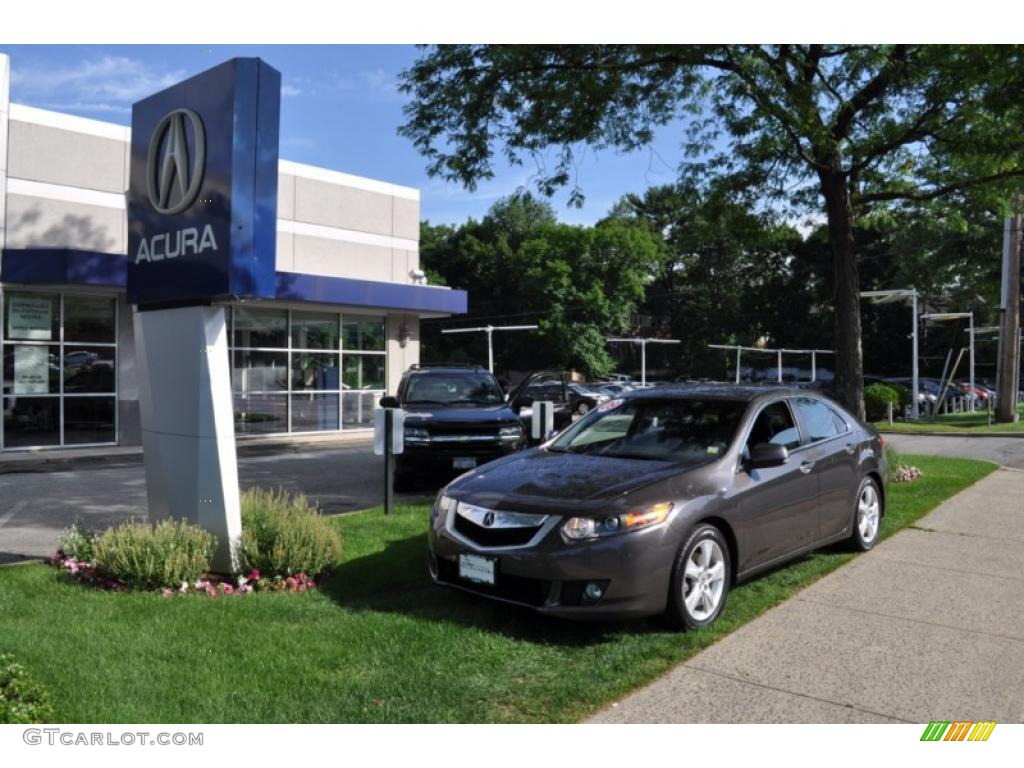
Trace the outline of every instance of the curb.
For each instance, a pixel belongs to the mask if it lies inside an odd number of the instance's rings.
[[[964,432],[912,431],[890,430],[875,427],[880,434],[904,436],[974,438],[1001,438],[1024,439],[1024,432]]]

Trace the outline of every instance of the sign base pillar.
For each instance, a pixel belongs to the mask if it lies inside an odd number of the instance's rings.
[[[224,307],[195,306],[136,312],[134,320],[137,369],[139,378],[143,445],[150,522],[168,518],[185,519],[213,533],[218,542],[213,567],[218,572],[235,573],[240,570],[238,546],[241,533],[240,503],[225,311]]]

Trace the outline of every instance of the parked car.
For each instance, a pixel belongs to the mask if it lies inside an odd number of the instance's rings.
[[[395,397],[381,398],[381,407],[400,407],[405,410],[404,451],[396,457],[396,490],[407,490],[414,484],[417,474],[428,471],[448,479],[452,473],[460,473],[525,447],[524,431],[517,414],[509,405],[496,378],[487,369],[450,366],[413,366],[404,374]]]
[[[885,507],[887,462],[880,435],[837,404],[803,390],[731,385],[696,387],[667,387],[630,393],[599,408],[544,445],[495,461],[483,471],[468,472],[441,490],[432,512],[428,535],[430,572],[436,583],[532,608],[544,614],[577,619],[620,619],[661,615],[675,628],[705,627],[718,619],[732,585],[826,544],[846,540],[854,549],[867,550],[875,545]]]
[[[533,404],[536,400],[552,402],[554,407],[553,424],[555,430],[559,431],[569,426],[573,419],[572,404],[568,388],[569,380],[568,375],[561,372],[539,371],[531,374],[522,380],[509,396],[510,407],[518,414],[526,434],[530,435]]]

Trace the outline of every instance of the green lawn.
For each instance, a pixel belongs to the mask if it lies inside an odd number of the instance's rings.
[[[0,652],[12,652],[52,694],[60,722],[409,722],[576,721],[679,663],[854,556],[837,550],[815,554],[736,589],[715,628],[683,634],[668,633],[653,622],[613,625],[565,623],[433,586],[425,573],[426,504],[401,507],[390,520],[376,510],[336,519],[345,540],[344,560],[329,588],[301,595],[264,594],[216,598],[106,593],[67,582],[46,565],[0,567]],[[925,478],[911,485],[891,485],[883,537],[916,520],[936,504],[994,470],[992,463],[916,456],[900,458],[921,467]]]
[[[993,424],[989,425],[989,414],[983,410],[975,413],[946,414],[937,416],[933,419],[924,418],[913,422],[896,421],[890,426],[886,420],[875,422],[874,426],[883,432],[920,433],[940,432],[989,433],[1024,432],[1024,404],[1017,409],[1021,416],[1021,421],[1011,424],[1001,424],[996,422],[994,412],[991,416]]]

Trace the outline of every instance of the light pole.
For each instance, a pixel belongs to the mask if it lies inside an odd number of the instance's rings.
[[[861,298],[872,298],[875,304],[884,304],[904,301],[910,299],[912,306],[912,384],[911,407],[911,418],[916,420],[919,416],[919,353],[918,330],[918,293],[915,288],[906,289],[866,291],[860,293]]]
[[[488,325],[483,327],[467,328],[445,329],[440,332],[444,334],[478,332],[484,332],[487,334],[488,352],[488,370],[493,373],[493,331],[509,331],[532,330],[538,329],[538,325],[504,326],[497,326]]]
[[[610,343],[630,343],[639,344],[641,348],[641,384],[646,386],[646,346],[648,343],[659,344],[680,344],[681,340],[673,339],[647,338],[648,337],[634,338],[607,338],[606,341]]]
[[[969,408],[971,412],[975,412],[975,336],[973,312],[946,313],[932,313],[919,315],[922,320],[928,320],[940,321],[969,318],[969,327],[968,331],[970,335],[969,360],[970,371],[969,386]]]

